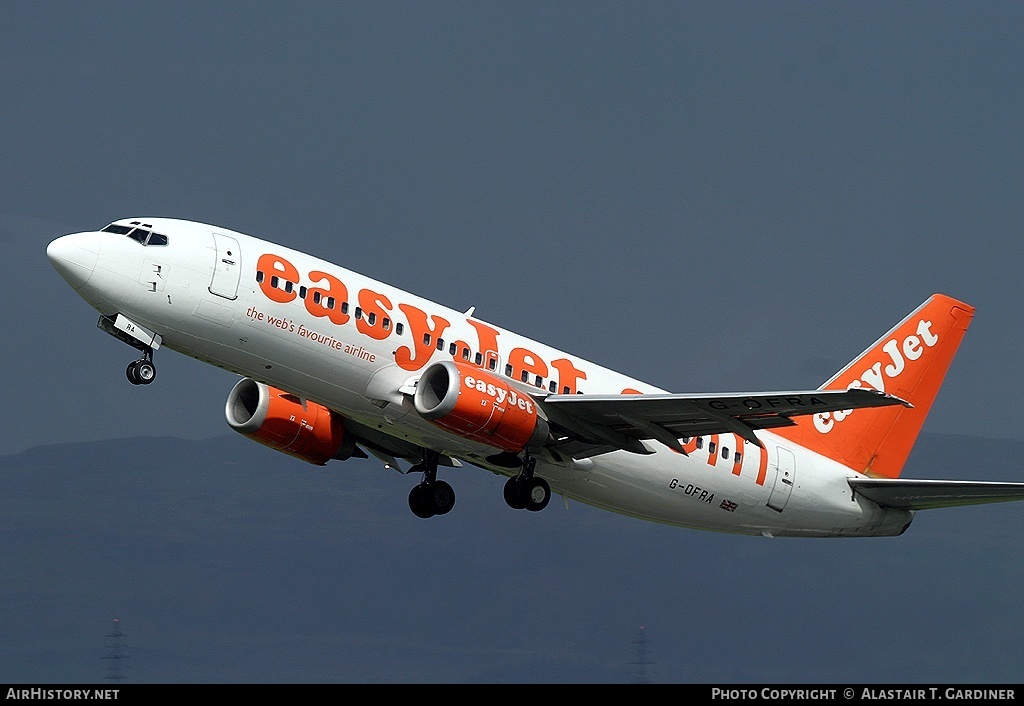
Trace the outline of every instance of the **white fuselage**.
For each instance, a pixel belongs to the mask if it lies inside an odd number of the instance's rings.
[[[167,236],[168,244],[146,245],[109,231],[81,233],[55,240],[47,252],[78,293],[104,315],[120,314],[160,335],[163,346],[317,402],[366,427],[506,475],[512,472],[485,460],[495,449],[442,430],[416,413],[407,393],[428,363],[454,359],[480,365],[538,399],[550,393],[614,394],[663,392],[655,387],[306,254],[222,228],[174,219],[145,219],[154,231]],[[913,518],[910,512],[882,508],[854,493],[847,481],[856,472],[769,432],[758,431],[763,449],[731,433],[686,440],[686,455],[654,442],[650,456],[619,451],[573,460],[540,453],[536,470],[558,494],[626,515],[686,527],[750,534],[818,536],[899,535]]]

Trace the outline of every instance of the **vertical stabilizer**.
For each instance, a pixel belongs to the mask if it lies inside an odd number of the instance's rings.
[[[867,475],[892,478],[898,477],[917,437],[973,315],[974,307],[941,294],[935,294],[822,386],[823,390],[870,388],[886,392],[909,402],[913,407],[890,407],[839,411],[798,418],[796,426],[776,430],[777,434]]]

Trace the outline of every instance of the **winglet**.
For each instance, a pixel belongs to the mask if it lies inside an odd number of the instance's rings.
[[[910,403],[910,407],[898,406],[875,409],[847,410],[824,413],[798,419],[796,426],[777,430],[777,434],[870,476],[894,478],[899,476],[973,315],[974,307],[941,294],[935,294],[823,385],[820,389],[871,388],[893,395]]]

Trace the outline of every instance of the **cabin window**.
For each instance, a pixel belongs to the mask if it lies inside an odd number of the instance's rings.
[[[740,465],[742,461],[742,454],[739,450],[735,454],[734,458],[734,462],[736,465]]]
[[[395,327],[396,332],[399,336],[403,334],[404,327],[402,323],[396,323],[396,329]]]
[[[428,332],[423,335],[423,344],[427,346],[431,345],[431,336]]]
[[[553,380],[549,382],[549,390],[551,393],[555,393],[557,389],[557,385],[555,381]]]
[[[716,449],[716,445],[714,442],[710,442],[709,445],[708,450],[709,448],[709,454],[715,454]]]
[[[727,447],[722,447],[722,449],[721,454],[723,459],[728,459],[729,457],[729,448]]]
[[[356,307],[355,310],[354,315],[357,320],[362,318],[362,311],[360,307]]]
[[[300,286],[299,291],[299,298],[304,299],[306,298],[307,293],[308,289],[304,286]]]
[[[437,341],[436,347],[438,351],[443,351],[444,349],[444,341],[442,338],[438,338]]]
[[[274,275],[271,279],[271,287],[275,289],[279,287],[279,283],[280,281],[278,277]]]
[[[349,310],[349,303],[346,301],[341,303],[341,311],[343,314],[347,314]]]
[[[704,444],[704,440],[703,437],[697,437],[696,444],[696,448],[699,449],[703,449]]]
[[[506,364],[505,369],[505,375],[509,377],[513,377],[513,368],[511,364]]]
[[[292,292],[294,287],[293,283],[290,281],[285,281],[284,292],[285,290],[288,294]]]
[[[256,280],[258,283],[262,283],[264,281],[265,277],[264,273],[261,271],[257,271],[256,276]]]
[[[368,314],[367,315],[367,323],[371,326],[375,325],[376,315],[375,313],[370,313]]]
[[[450,344],[449,349],[449,354],[453,356],[457,355],[458,348],[457,344],[453,342],[453,343]]]
[[[464,347],[462,350],[462,358],[467,361],[471,360],[470,359],[470,349]]]
[[[391,321],[388,317],[384,317],[382,320],[382,326],[384,330],[390,330],[391,326]]]
[[[475,355],[475,361],[476,365],[482,365],[482,353],[478,352]]]
[[[327,309],[329,309],[333,310],[335,307],[336,301],[334,297],[328,297],[325,305]]]
[[[321,301],[322,297],[322,293],[318,291],[315,291],[313,295],[313,302],[318,305]]]

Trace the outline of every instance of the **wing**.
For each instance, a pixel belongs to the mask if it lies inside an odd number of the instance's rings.
[[[884,507],[908,510],[918,510],[1024,500],[1024,483],[933,480],[888,479],[850,478],[849,482],[854,491]]]
[[[755,444],[762,445],[754,433],[756,429],[768,429],[794,425],[790,417],[859,408],[898,405],[911,406],[899,398],[870,389],[852,389],[835,391],[804,391],[737,394],[550,395],[540,402],[551,423],[563,434],[550,448],[576,458],[622,449],[638,453],[654,453],[642,441],[652,438],[680,452],[685,453],[678,439],[720,433],[734,433]]]

